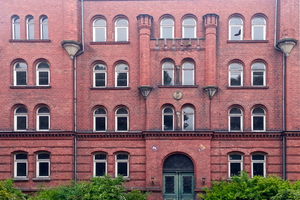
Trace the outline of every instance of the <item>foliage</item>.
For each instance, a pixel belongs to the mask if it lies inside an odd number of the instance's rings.
[[[59,199],[66,200],[126,200],[146,200],[148,193],[144,194],[139,191],[134,190],[130,192],[126,193],[125,189],[122,185],[125,181],[122,176],[116,177],[118,178],[113,179],[108,176],[92,178],[90,182],[84,182],[84,181],[76,183],[65,185],[67,186],[61,186],[53,188],[43,189],[37,192],[37,195],[29,198],[29,200],[55,200]]]
[[[27,195],[22,194],[21,190],[17,189],[13,187],[13,180],[11,179],[6,179],[8,180],[0,181],[0,199],[3,200],[20,200],[25,199],[25,196]]]
[[[265,199],[274,200],[284,200],[289,199],[293,200],[300,199],[300,182],[298,181],[291,183],[287,180],[287,182],[276,176],[269,176],[265,178],[259,176],[255,176],[251,179],[249,179],[247,174],[243,171],[240,176],[235,176],[229,181],[212,182],[214,183],[211,189],[205,188],[206,195],[199,195],[202,199],[207,200],[220,200],[218,199],[227,200],[267,200]]]

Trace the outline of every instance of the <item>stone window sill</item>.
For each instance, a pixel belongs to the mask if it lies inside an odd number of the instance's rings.
[[[197,88],[200,86],[196,85],[159,85],[158,88]]]
[[[52,41],[49,39],[10,39],[9,42],[12,43],[48,43]]]
[[[267,43],[270,41],[268,40],[227,40],[227,43]]]
[[[130,90],[130,87],[90,87],[91,90]]]
[[[13,178],[13,181],[17,182],[28,181],[29,181],[29,178]]]
[[[123,45],[130,44],[130,41],[108,41],[104,42],[90,42],[90,45]]]
[[[10,86],[11,89],[49,89],[52,87],[50,86],[30,86],[26,85],[24,86]]]
[[[256,89],[254,90],[259,89],[269,89],[269,86],[227,86],[227,89],[237,90],[242,89]]]

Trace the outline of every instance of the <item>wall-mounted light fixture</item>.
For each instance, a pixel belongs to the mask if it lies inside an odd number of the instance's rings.
[[[61,44],[69,55],[72,60],[74,57],[81,48],[81,43],[78,42],[73,40],[65,40],[61,42]]]
[[[205,185],[205,182],[206,178],[204,176],[202,179],[202,184]]]
[[[138,89],[142,95],[145,99],[146,100],[151,91],[153,87],[146,85],[141,85],[143,86],[139,86]]]
[[[289,55],[289,54],[294,46],[297,44],[298,40],[297,40],[293,38],[284,38],[280,39],[277,43],[276,46],[281,49],[281,50],[287,58]]]
[[[211,100],[216,92],[218,91],[218,87],[213,85],[210,85],[203,87],[204,92],[205,91],[209,98]]]

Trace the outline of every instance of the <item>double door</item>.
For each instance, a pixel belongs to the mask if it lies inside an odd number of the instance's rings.
[[[194,173],[188,172],[183,172],[177,171],[179,172],[164,172],[163,175],[163,200],[194,200]]]

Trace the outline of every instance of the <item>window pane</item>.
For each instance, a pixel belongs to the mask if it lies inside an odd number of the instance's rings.
[[[16,157],[16,159],[27,159],[27,154],[17,154]]]
[[[127,171],[127,162],[122,163],[124,162],[118,162],[117,171],[118,169],[118,174],[124,176],[128,176]]]
[[[39,176],[49,176],[49,163],[47,162],[39,162]]]
[[[127,117],[117,117],[117,130],[120,131],[127,131]]]
[[[117,28],[117,41],[127,41],[127,28]]]
[[[26,130],[27,117],[25,116],[17,116],[17,130]]]
[[[16,81],[17,83],[15,84],[20,85],[26,85],[26,72],[24,71],[19,71],[17,72],[16,73],[17,78],[16,76],[17,81],[16,79]]]
[[[184,82],[183,80],[183,85],[194,85],[194,80],[192,79],[194,79],[193,75],[193,71],[191,70],[184,70],[183,73],[184,73],[183,76],[184,74],[183,78]]]
[[[26,164],[27,163],[17,163],[17,176],[26,176],[27,169]]]
[[[104,176],[105,175],[106,163],[104,162],[102,163],[96,163],[96,167],[95,172],[96,172],[96,176]]]
[[[48,77],[48,72],[39,72],[39,85],[48,85],[49,84]]]
[[[106,155],[104,154],[99,154],[95,155],[95,160],[106,160]]]
[[[195,27],[184,27],[184,38],[195,38]]]
[[[230,72],[230,85],[235,86],[241,86],[241,72]]]
[[[20,26],[19,21],[17,25],[15,20],[14,29],[14,39],[20,39]]]
[[[42,27],[42,39],[49,39],[48,30],[48,24],[43,24]]]
[[[191,194],[192,192],[192,176],[183,176],[183,194]]]
[[[127,73],[118,73],[117,78],[117,86],[127,86]]]
[[[31,20],[27,23],[30,23],[28,26],[28,39],[34,39],[34,24],[32,24],[31,25]]]
[[[241,124],[240,117],[230,117],[230,130],[234,130],[239,131],[241,130]]]
[[[128,158],[128,154],[117,154],[117,160],[127,160]]]
[[[172,194],[176,193],[174,191],[174,176],[165,176],[165,193],[168,194]]]
[[[264,27],[253,27],[253,33],[254,31],[253,36],[253,40],[263,40],[264,38]]]
[[[117,114],[128,114],[128,111],[124,108],[120,108],[119,110],[118,108]]]
[[[166,116],[165,114],[164,119],[164,126],[163,130],[173,130],[173,115],[169,116],[168,115]]]
[[[96,128],[95,126],[96,130],[97,131],[105,131],[105,117],[96,117]]]
[[[49,113],[49,109],[46,107],[41,107],[38,109],[38,113]]]
[[[193,115],[184,115],[184,123],[183,121],[184,130],[193,130],[193,125],[194,127],[193,122]]]
[[[49,159],[50,157],[51,156],[47,153],[40,153],[42,154],[38,154],[38,159]]]
[[[241,170],[241,164],[239,163],[230,163],[230,176],[239,175],[239,173]]]
[[[236,27],[231,27],[231,38],[229,39],[234,40],[241,40],[242,37],[241,28],[240,26]]]
[[[252,155],[252,160],[264,160],[265,158],[265,156],[263,155]]]
[[[173,70],[165,70],[163,71],[164,77],[163,76],[164,79],[164,83],[162,84],[167,85],[173,85]]]
[[[105,28],[95,28],[95,41],[97,42],[101,42],[106,40],[105,35]]]
[[[253,72],[253,85],[257,85],[262,86],[264,85],[264,72]]]
[[[253,163],[253,176],[264,176],[264,163]]]
[[[49,128],[49,116],[39,116],[39,129],[42,130],[48,130]]]
[[[264,117],[262,116],[253,116],[253,130],[264,130]]]
[[[229,156],[229,160],[241,160],[242,158],[242,156],[238,154],[232,154],[230,155]]]
[[[173,38],[173,27],[163,27],[162,30],[162,38]]]
[[[16,113],[27,113],[27,111],[25,107],[19,107],[18,109],[17,107]]]
[[[95,81],[95,86],[99,87],[100,86],[105,86],[105,73],[96,73],[95,75],[96,81],[95,79],[96,83]]]

